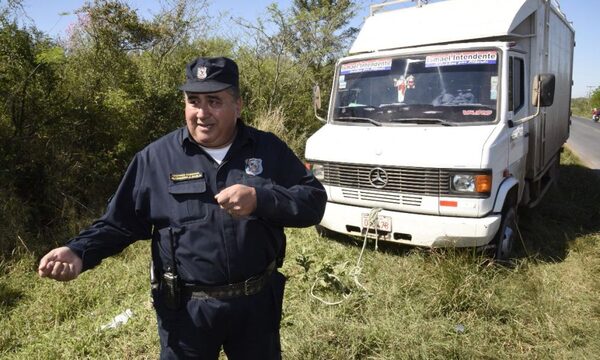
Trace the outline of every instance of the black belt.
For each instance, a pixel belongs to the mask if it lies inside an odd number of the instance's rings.
[[[272,261],[268,266],[265,272],[259,275],[256,275],[242,282],[217,286],[206,286],[190,284],[184,284],[182,287],[182,296],[198,299],[213,298],[219,299],[232,298],[242,296],[247,296],[256,294],[260,292],[268,281],[271,274],[276,266],[276,262]]]

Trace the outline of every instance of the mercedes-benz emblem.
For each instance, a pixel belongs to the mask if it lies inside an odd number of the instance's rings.
[[[369,182],[376,188],[383,188],[387,185],[388,181],[388,175],[385,170],[379,167],[375,167],[377,168],[372,169],[369,174]]]

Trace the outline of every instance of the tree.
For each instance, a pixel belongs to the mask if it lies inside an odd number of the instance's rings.
[[[591,94],[590,99],[590,106],[593,108],[600,108],[600,87],[599,87]]]
[[[307,62],[309,66],[317,75],[324,66],[332,65],[340,57],[356,34],[359,29],[349,26],[349,20],[355,16],[356,6],[351,0],[294,0],[291,11],[292,17],[292,26],[285,27],[285,32],[290,38],[291,51],[298,62]]]
[[[134,153],[151,141],[182,124],[182,98],[176,89],[183,81],[183,65],[193,56],[231,51],[230,43],[211,39],[195,40],[197,29],[206,22],[198,18],[194,6],[205,4],[205,0],[177,0],[162,2],[166,6],[152,19],[144,20],[124,2],[117,0],[97,0],[82,7],[78,13],[79,21],[72,29],[68,40],[57,44],[34,28],[23,28],[18,25],[14,11],[20,11],[20,0],[12,0],[13,8],[0,8],[0,142],[0,207],[6,215],[0,221],[0,250],[9,255],[16,238],[25,231],[40,244],[47,246],[76,232],[83,218],[98,217]]]
[[[40,201],[40,199],[51,199],[52,195],[46,185],[52,173],[52,153],[49,149],[49,141],[48,134],[53,122],[60,114],[60,107],[65,97],[56,90],[60,75],[58,69],[63,59],[62,51],[50,40],[34,28],[24,29],[17,24],[17,19],[8,7],[0,10],[0,80],[0,141],[0,181],[2,188],[0,195],[0,205],[3,209],[4,218],[1,223],[12,224],[10,231],[0,231],[0,245],[4,251],[14,244],[16,238],[24,235],[24,229],[35,228],[50,221],[52,217],[53,205],[51,201]],[[16,223],[20,225],[14,233]]]
[[[208,35],[210,23],[197,15],[206,13],[207,0],[164,0],[162,9],[150,19],[143,18],[123,0],[95,0],[87,2],[77,13],[78,19],[66,40],[54,41],[31,26],[24,27],[17,21],[23,12],[20,0],[8,0],[8,5],[0,5],[0,170],[0,208],[6,215],[0,219],[0,251],[10,254],[18,235],[28,233],[31,243],[48,247],[74,233],[91,218],[99,216],[134,153],[153,140],[184,124],[182,96],[176,89],[184,80],[183,66],[193,57],[223,55],[236,58],[241,70],[242,95],[246,103],[244,117],[284,137],[298,153],[302,152],[305,138],[318,124],[311,111],[311,87],[316,82],[329,87],[335,61],[346,47],[355,30],[348,26],[347,19],[352,17],[353,6],[350,0],[328,1],[295,1],[289,11],[281,11],[275,4],[268,8],[268,18],[254,24],[244,23],[248,35],[243,43]]]
[[[245,90],[244,98],[249,100],[249,104],[254,110],[254,116],[268,115],[274,112],[282,114],[288,119],[285,125],[289,133],[305,137],[314,131],[318,125],[314,118],[311,105],[311,88],[316,83],[322,84],[324,91],[328,91],[332,80],[335,62],[347,48],[358,29],[349,26],[349,20],[353,17],[356,6],[352,0],[317,0],[307,1],[295,0],[289,11],[283,11],[274,3],[267,8],[267,17],[259,19],[254,24],[237,18],[237,23],[247,31],[246,42],[240,46],[238,53],[242,69],[241,81]],[[299,153],[303,149],[294,149]]]

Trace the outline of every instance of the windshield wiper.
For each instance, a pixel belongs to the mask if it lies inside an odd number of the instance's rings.
[[[423,118],[401,118],[397,119],[390,119],[390,122],[403,123],[427,124],[439,124],[445,126],[454,126],[458,125],[456,123],[441,119]]]
[[[340,117],[334,118],[334,120],[351,121],[364,121],[369,122],[374,125],[376,126],[380,126],[383,125],[379,122],[370,118],[364,117],[359,117],[349,116],[347,117]]]
[[[380,104],[379,107],[380,108],[394,107],[407,106],[407,104],[403,102],[399,102],[397,103],[388,103]]]

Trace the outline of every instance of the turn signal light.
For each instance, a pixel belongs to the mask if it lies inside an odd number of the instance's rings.
[[[475,178],[475,188],[476,192],[481,193],[489,193],[491,192],[492,180],[492,176],[490,175],[476,175]]]

